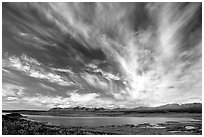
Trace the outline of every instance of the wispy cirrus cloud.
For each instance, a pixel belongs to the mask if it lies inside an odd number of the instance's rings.
[[[97,65],[93,64],[89,64],[86,66],[86,70],[89,72],[95,73],[98,74],[100,73],[102,77],[103,77],[108,80],[120,80],[120,77],[119,76],[112,73],[106,72],[99,68],[98,67]]]
[[[2,67],[7,67],[12,68],[25,73],[25,74],[30,76],[31,77],[42,79],[48,80],[50,82],[58,84],[62,86],[68,86],[74,83],[68,80],[64,77],[55,73],[50,71],[48,67],[43,66],[41,63],[34,59],[30,57],[27,57],[25,54],[20,57],[20,58],[13,56],[9,57],[7,61],[4,62],[8,62]]]
[[[46,41],[34,35],[22,32],[19,32],[20,37],[21,37],[24,42],[25,43],[33,46],[39,49],[44,50],[45,50],[45,46],[52,46],[57,48],[58,47],[56,43]]]
[[[50,69],[56,71],[61,72],[65,72],[70,74],[74,74],[75,73],[71,70],[66,68],[67,69],[57,68],[52,68]]]
[[[19,86],[12,84],[7,83],[3,83],[2,85],[3,91],[2,89],[2,94],[3,98],[5,96],[14,96],[12,97],[19,96],[23,96],[23,94],[25,87]]]
[[[15,3],[3,3],[3,63],[3,79],[5,83],[20,85],[25,88],[35,92],[29,96],[24,101],[28,104],[38,104],[39,109],[43,103],[46,107],[61,106],[72,106],[79,105],[113,107],[123,107],[154,106],[172,103],[190,102],[201,102],[202,86],[202,15],[202,3],[25,3],[21,4]],[[60,99],[62,103],[56,104]],[[81,102],[77,98],[83,98]],[[46,100],[44,103],[39,99]]]
[[[55,89],[53,87],[46,85],[42,83],[39,83],[40,86],[46,89],[53,91],[55,91]]]

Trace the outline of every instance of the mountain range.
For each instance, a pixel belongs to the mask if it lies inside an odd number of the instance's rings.
[[[156,107],[146,107],[128,108],[116,108],[112,109],[104,108],[90,108],[77,106],[77,107],[62,108],[58,107],[50,109],[49,112],[63,112],[76,111],[80,111],[97,112],[128,112],[147,113],[159,113],[176,112],[180,112],[197,113],[202,113],[202,104],[200,103],[189,103],[187,104],[167,104],[162,106]]]

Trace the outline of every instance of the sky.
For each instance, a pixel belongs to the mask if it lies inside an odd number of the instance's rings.
[[[54,107],[60,107],[64,108],[77,106],[92,107],[117,108],[131,108],[144,106],[153,107],[167,104],[176,103],[180,104],[198,102],[202,102],[202,3],[2,3],[2,109],[32,109],[47,110]]]

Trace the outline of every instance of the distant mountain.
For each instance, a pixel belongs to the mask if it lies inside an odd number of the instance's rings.
[[[77,107],[63,108],[58,107],[54,108],[52,108],[49,110],[50,112],[63,111],[104,111],[108,109],[102,108],[90,108],[77,106]]]
[[[162,113],[169,112],[182,112],[197,113],[202,113],[202,104],[200,103],[189,103],[187,104],[180,104],[182,105],[176,104],[167,104],[162,106],[156,107],[143,107],[131,109],[131,111],[134,111],[142,113],[147,113],[162,112]]]
[[[181,112],[198,113],[202,113],[202,104],[200,103],[190,103],[186,104],[180,104],[182,105],[176,104],[167,104],[162,106],[156,107],[146,107],[130,108],[132,109],[126,108],[117,108],[113,109],[101,108],[95,108],[79,107],[79,106],[72,108],[58,108],[60,107],[50,109],[49,112],[69,112],[77,111],[94,112],[125,112],[129,113],[133,112],[142,113],[159,113],[176,112]]]
[[[157,107],[155,108],[162,109],[178,109],[182,106],[178,104],[167,104],[162,106]],[[186,103],[185,105],[187,105]]]
[[[80,117],[80,116],[85,117],[104,116],[136,116],[137,114],[141,116],[145,115],[146,114],[152,114],[156,115],[160,113],[166,114],[171,113],[202,113],[202,104],[200,103],[191,103],[187,104],[180,104],[182,105],[176,104],[167,104],[162,106],[156,107],[147,107],[127,108],[116,108],[112,109],[106,108],[91,108],[76,106],[78,107],[62,108],[59,107],[53,108],[47,111],[37,110],[2,110],[2,112],[9,113],[17,113],[31,115],[48,115],[57,116]]]

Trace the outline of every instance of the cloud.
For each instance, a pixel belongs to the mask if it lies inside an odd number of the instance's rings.
[[[87,69],[89,73],[90,72],[98,74],[100,73],[102,76],[103,77],[108,80],[120,80],[120,77],[114,74],[107,72],[103,71],[102,69],[98,68],[98,66],[94,64],[88,64],[86,67],[86,71]]]
[[[81,76],[89,85],[94,87],[98,87],[102,89],[107,89],[108,88],[108,84],[107,81],[106,81],[102,78],[101,78],[96,75],[91,74],[87,73],[82,73]]]
[[[34,59],[30,57],[28,57],[24,54],[19,58],[14,56],[10,56],[7,61],[7,66],[5,65],[2,67],[7,67],[15,69],[19,71],[21,71],[30,76],[36,78],[41,79],[45,79],[52,83],[54,83],[58,84],[62,86],[69,86],[73,84],[73,82],[68,80],[64,77],[60,75],[54,73],[50,71],[49,73],[49,67],[46,67],[41,64],[41,63]]]
[[[15,85],[7,83],[3,83],[2,86],[2,94],[3,98],[5,96],[23,96],[23,95],[25,88],[25,87]]]
[[[18,98],[14,97],[7,97],[7,100],[11,101],[16,100],[18,100]]]
[[[21,72],[27,76],[37,79],[38,83],[42,88],[54,91],[56,87],[61,90],[52,94],[53,96],[40,95],[35,97],[31,96],[24,101],[29,102],[29,98],[34,103],[41,105],[44,104],[48,107],[57,105],[62,106],[77,106],[75,105],[114,107],[122,106],[126,107],[143,106],[153,106],[162,105],[168,103],[177,103],[186,102],[201,101],[202,87],[202,32],[201,34],[202,22],[201,11],[202,7],[202,3],[95,3],[26,3],[27,6],[15,4],[9,5],[3,7],[3,28],[5,28],[3,46],[4,58],[2,63],[4,78],[6,73],[16,73],[15,70]],[[37,53],[29,49],[29,45],[38,48]],[[31,57],[27,52],[32,52],[39,60]],[[18,43],[16,47],[10,46],[14,43]],[[22,81],[14,79],[20,83]],[[6,91],[9,88],[5,86]],[[65,92],[70,91],[68,95]],[[45,100],[43,103],[40,99]],[[48,86],[51,82],[52,86]],[[69,96],[65,97],[61,94]]]
[[[30,57],[29,57],[25,54],[24,53],[21,57],[22,61],[27,63],[36,65],[40,65],[42,64],[35,59]],[[15,62],[15,59],[14,60]]]
[[[32,104],[36,106],[42,106],[42,105],[47,108],[49,109],[55,107],[64,106],[62,107],[67,107],[71,106],[69,104],[69,100],[65,98],[58,96],[55,97],[51,96],[43,96],[40,94],[36,95],[38,96],[30,97],[26,97],[21,100],[23,102],[27,104]]]
[[[7,69],[3,69],[1,70],[7,73],[11,72],[10,71],[6,70]]]
[[[31,34],[23,32],[17,31],[19,32],[17,32],[20,37],[19,36],[19,40],[23,41],[24,44],[32,46],[37,49],[42,50],[46,50],[46,47],[53,47],[58,48],[57,44],[51,41],[44,40],[39,37],[38,37],[33,34]]]
[[[72,70],[68,69],[56,68],[52,68],[50,69],[56,71],[61,72],[65,72],[73,75],[74,73]]]
[[[2,86],[2,102],[3,102],[2,104],[10,103],[14,103],[18,102],[20,98],[22,98],[24,96],[24,92],[26,88],[21,86],[16,85],[8,83],[4,83],[3,81]]]
[[[27,104],[32,104],[38,106],[42,106],[42,105],[49,109],[49,108],[58,107],[72,107],[80,105],[80,106],[95,107],[99,107],[103,106],[106,107],[111,104],[112,104],[112,101],[105,99],[103,99],[99,98],[99,95],[95,93],[86,94],[82,94],[72,92],[69,97],[53,96],[44,96],[40,94],[36,95],[38,96],[30,97],[26,97],[21,99],[20,101]]]
[[[79,95],[81,94],[75,93],[71,93],[70,96],[70,100],[74,101],[75,102],[82,103],[86,103],[92,101],[96,99],[96,97],[100,96],[99,95],[95,93],[85,94]]]
[[[55,89],[53,87],[45,85],[46,84],[40,83],[39,84],[40,86],[48,90],[55,91]]]

